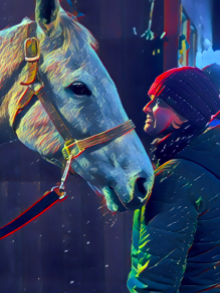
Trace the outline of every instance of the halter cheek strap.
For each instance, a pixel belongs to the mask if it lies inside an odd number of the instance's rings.
[[[14,119],[15,120],[17,114],[21,112],[24,108],[30,101],[34,95],[37,96],[48,115],[53,124],[65,142],[69,141],[73,141],[71,133],[63,120],[60,115],[59,111],[49,97],[48,97],[43,89],[44,88],[44,84],[41,80],[39,76],[38,67],[39,69],[40,51],[39,40],[35,36],[36,27],[36,23],[31,23],[28,28],[27,38],[24,44],[25,58],[27,62],[28,70],[28,74],[26,79],[20,82],[21,85],[28,87],[26,91],[19,101],[17,105],[17,110]],[[40,84],[41,90],[35,91],[30,87],[34,83]]]

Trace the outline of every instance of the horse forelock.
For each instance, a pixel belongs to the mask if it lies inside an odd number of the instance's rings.
[[[65,33],[65,45],[66,49],[70,46],[71,46],[79,48],[84,46],[85,44],[90,45],[93,49],[97,49],[98,45],[97,41],[88,29],[87,29],[77,21],[72,18],[69,17],[65,12],[64,16],[63,13],[60,13],[60,21],[62,25],[63,29]]]
[[[83,67],[88,59],[90,58],[89,50],[97,50],[98,44],[96,40],[90,32],[82,25],[77,21],[69,17],[65,12],[61,12],[59,16],[59,22],[62,28],[62,33],[54,38],[43,37],[40,39],[41,36],[39,35],[41,46],[41,50],[43,57],[44,61],[41,65],[41,69],[42,73],[46,74],[48,80],[56,79],[59,78],[60,82],[65,80],[68,76],[68,72],[71,73]]]
[[[61,29],[56,32],[58,33],[51,37],[47,37],[38,25],[37,35],[40,41],[41,45],[41,49],[42,53],[46,54],[55,53],[56,55],[56,49],[61,48],[64,53],[69,50],[75,52],[84,47],[89,46],[96,50],[98,46],[98,43],[91,33],[82,25],[77,21],[70,17],[65,11],[61,11],[59,15],[59,19],[57,20]]]

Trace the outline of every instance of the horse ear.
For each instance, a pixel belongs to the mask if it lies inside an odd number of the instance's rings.
[[[59,12],[61,8],[60,3],[59,5],[59,0],[37,0],[36,3],[35,14],[35,18],[37,23],[41,28],[45,34],[47,36],[51,36],[55,35],[57,30],[60,30],[59,23]]]

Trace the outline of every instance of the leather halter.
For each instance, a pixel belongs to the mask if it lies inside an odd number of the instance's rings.
[[[15,113],[15,114],[12,120],[12,127],[15,133],[15,120],[18,114],[24,109],[26,105],[30,102],[34,95],[37,96],[48,115],[53,124],[65,142],[65,145],[62,151],[63,155],[66,160],[73,159],[77,157],[86,149],[92,146],[104,143],[110,140],[115,139],[128,133],[133,130],[135,126],[131,120],[127,121],[124,123],[114,128],[82,140],[78,141],[72,137],[71,133],[68,127],[61,117],[53,102],[47,95],[43,89],[44,85],[40,78],[38,70],[39,66],[40,55],[40,51],[39,40],[35,37],[36,27],[36,23],[32,23],[28,25],[27,38],[24,44],[25,48],[25,59],[28,64],[28,74],[27,78],[20,83],[23,86],[27,86],[27,89],[22,97],[19,99]],[[36,82],[41,82],[41,87],[39,91],[34,91],[30,86]]]

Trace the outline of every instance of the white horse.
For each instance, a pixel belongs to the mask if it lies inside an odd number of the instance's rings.
[[[71,18],[61,7],[58,0],[36,0],[36,36],[40,43],[41,57],[39,63],[39,73],[45,85],[44,90],[56,106],[60,115],[67,125],[76,140],[80,140],[106,131],[122,124],[128,120],[122,105],[115,85],[95,52],[96,42],[87,29]],[[16,126],[15,133],[11,130],[18,101],[27,88],[19,83],[27,75],[27,64],[24,59],[24,42],[27,37],[27,27],[32,21],[26,18],[20,24],[4,30],[0,32],[0,87],[1,101],[0,124],[0,143],[4,143],[17,138],[30,149],[36,151],[46,159],[63,167],[65,161],[62,155],[64,141],[47,114],[39,99],[35,96],[24,110],[20,113],[19,122]],[[150,195],[155,180],[151,163],[137,135],[134,130],[127,134],[90,148],[86,150],[78,157],[74,159],[71,166],[74,171],[87,181],[91,188],[105,196],[108,208],[112,211],[123,211],[127,209],[133,210],[145,205]]]

